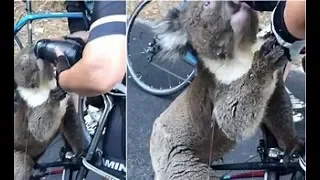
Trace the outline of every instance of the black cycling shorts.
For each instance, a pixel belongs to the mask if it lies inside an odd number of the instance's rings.
[[[105,137],[103,141],[103,163],[102,167],[105,171],[115,175],[119,174],[124,175],[126,174],[126,122],[125,99],[119,98],[116,103],[108,119],[107,127]],[[119,34],[120,35],[126,35],[126,1],[94,1],[93,9],[91,17],[91,21],[90,25],[88,42],[103,36]]]
[[[85,31],[90,29],[90,33],[88,42],[100,37],[108,35],[117,34],[126,35],[126,1],[120,1],[110,0],[108,1],[94,1],[92,13],[90,16],[90,22],[86,23],[86,21],[79,19],[68,18],[68,26],[71,34],[78,31]],[[86,4],[82,1],[72,1],[68,0],[66,3],[66,8],[68,12],[83,12],[87,11]]]
[[[95,1],[94,3],[93,10],[91,18],[90,31],[88,42],[100,37],[109,35],[113,35],[117,34],[124,35],[126,34],[126,1]]]

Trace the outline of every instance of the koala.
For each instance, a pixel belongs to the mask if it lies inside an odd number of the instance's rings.
[[[191,47],[195,51],[199,61],[197,65],[197,75],[190,86],[185,89],[154,122],[150,139],[150,156],[156,180],[215,179],[220,179],[210,167],[210,163],[220,159],[240,142],[252,136],[262,125],[266,125],[273,134],[284,151],[289,153],[302,147],[302,143],[296,134],[292,118],[292,110],[290,98],[287,93],[282,78],[282,67],[287,60],[281,47],[275,43],[276,39],[272,36],[263,41],[256,38],[259,20],[257,14],[244,3],[239,3],[232,1],[191,1],[182,9],[174,8],[169,10],[165,17],[158,22],[154,29],[157,36],[157,44],[160,48],[161,56],[174,61],[182,58],[187,49]]]
[[[78,154],[82,153],[87,144],[81,132],[82,127],[76,113],[73,102],[70,95],[66,94],[61,88],[57,86],[54,76],[54,67],[47,61],[41,59],[37,59],[34,53],[32,46],[27,46],[18,53],[14,60],[14,79],[18,96],[18,103],[16,111],[14,113],[14,180],[27,180],[31,175],[33,166],[43,154],[48,146],[60,131],[71,147],[74,153]]]

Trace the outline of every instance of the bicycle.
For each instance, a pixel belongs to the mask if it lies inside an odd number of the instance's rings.
[[[118,83],[110,92],[94,98],[99,98],[103,103],[104,107],[99,107],[102,112],[94,132],[92,136],[90,135],[86,125],[84,117],[86,113],[87,106],[91,104],[87,103],[91,98],[79,97],[78,106],[78,110],[83,133],[89,143],[84,155],[79,157],[72,153],[71,149],[64,138],[62,138],[65,144],[65,146],[61,148],[59,155],[61,160],[47,163],[36,163],[33,169],[41,172],[37,174],[33,174],[30,180],[38,180],[49,175],[62,174],[62,180],[69,180],[73,179],[73,173],[77,171],[76,180],[82,180],[87,177],[89,171],[92,171],[102,177],[114,180],[121,180],[126,179],[126,176],[112,169],[105,168],[100,162],[103,154],[106,153],[104,149],[100,150],[99,148],[100,142],[103,146],[107,138],[105,134],[108,129],[108,123],[111,119],[118,118],[119,111],[121,115],[121,121],[125,122],[126,118],[125,112],[126,91],[126,87],[125,83]],[[92,1],[86,1],[87,9],[86,13],[82,12],[63,12],[33,13],[31,6],[31,0],[25,0],[27,14],[14,25],[14,42],[20,51],[23,47],[21,40],[17,37],[17,33],[26,25],[28,25],[28,44],[32,44],[32,22],[35,20],[51,19],[72,18],[82,19],[86,21],[90,13],[92,6]],[[125,161],[122,164],[118,163],[119,168],[126,173]],[[61,167],[60,169],[48,170],[48,168],[56,168]],[[16,94],[15,99],[16,101]]]
[[[292,154],[291,161],[285,164],[283,163],[284,153],[279,147],[275,138],[265,126],[261,126],[263,136],[260,140],[257,149],[257,151],[260,157],[260,161],[256,162],[251,162],[216,165],[211,165],[212,170],[225,170],[229,171],[238,170],[249,170],[250,172],[231,175],[224,175],[219,179],[224,180],[246,178],[252,178],[261,177],[267,180],[278,180],[281,176],[293,174],[292,175],[291,179],[305,178],[306,164],[304,159],[296,153]],[[137,17],[143,9],[147,9],[147,5],[153,1],[149,0],[143,0],[135,7],[128,21],[127,28],[128,70],[134,82],[143,90],[151,94],[159,96],[173,94],[185,88],[196,75],[196,65],[198,60],[192,51],[187,52],[185,58],[180,61],[191,66],[186,77],[184,78],[176,77],[181,80],[177,85],[165,88],[159,87],[155,87],[143,81],[139,71],[137,70],[141,64],[135,66],[132,56],[133,56],[133,47],[131,43],[135,41],[139,37],[143,36],[142,32],[136,37],[131,34],[137,27],[137,31],[141,29],[143,31],[149,25],[153,25],[149,22],[139,20]],[[143,41],[147,44],[145,49],[141,43],[137,45],[142,46],[142,55],[149,54],[148,59],[146,63],[149,64],[154,65],[161,70],[165,71],[170,74],[174,74],[172,72],[168,72],[166,69],[159,67],[153,63],[153,58],[157,52],[157,47],[154,46],[157,39],[155,34],[149,40]],[[187,2],[187,0],[184,0],[178,5],[181,9]],[[149,74],[147,74],[145,78],[149,78]],[[156,82],[160,81],[159,77]],[[147,72],[151,74],[151,70]],[[253,170],[261,170],[259,171],[251,171]],[[299,153],[304,154],[304,151]],[[145,67],[140,69],[146,69]],[[154,82],[154,79],[150,80]]]

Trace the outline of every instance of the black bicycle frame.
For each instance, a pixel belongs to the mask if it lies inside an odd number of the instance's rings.
[[[263,136],[264,146],[264,151],[260,154],[262,154],[261,158],[261,162],[236,163],[219,165],[211,165],[211,168],[215,170],[264,170],[269,173],[274,173],[278,180],[281,176],[289,174],[294,172],[301,171],[301,168],[299,162],[289,162],[286,164],[281,163],[277,160],[275,160],[271,158],[269,158],[268,154],[268,150],[271,148],[278,148],[278,144],[276,139],[273,135],[265,125],[262,125],[261,128],[264,138]]]
[[[104,128],[107,123],[108,117],[109,112],[112,110],[113,104],[113,98],[110,96],[108,96],[104,95],[103,98],[104,98],[104,102],[105,108],[102,114],[101,119],[102,120],[99,125],[91,142],[85,157],[84,159],[87,161],[91,161],[93,156],[95,152],[102,134]],[[81,180],[85,177],[87,176],[88,171],[89,170],[82,166],[81,165],[79,172],[77,176],[77,180]],[[84,100],[82,97],[79,102],[79,113],[81,122],[84,124],[83,113]]]
[[[61,161],[47,163],[35,164],[34,169],[44,170],[48,168],[57,167],[64,167],[65,171],[66,170],[70,172],[64,175],[66,176],[70,176],[66,179],[72,178],[73,171],[79,170],[76,179],[81,180],[87,176],[89,170],[84,166],[83,161],[92,163],[93,156],[95,153],[98,145],[103,135],[103,131],[104,131],[109,120],[112,120],[109,118],[113,118],[112,114],[113,106],[117,102],[113,96],[107,94],[102,96],[104,101],[104,105],[105,107],[103,112],[100,118],[101,118],[98,126],[92,139],[92,140],[87,138],[91,138],[86,128],[85,124],[83,111],[84,107],[84,103],[85,101],[84,97],[80,97],[78,105],[78,111],[79,119],[81,123],[83,136],[85,136],[87,140],[91,143],[87,148],[86,156],[82,158],[78,158],[74,161],[65,159],[65,158]],[[37,177],[36,175],[31,178]],[[118,179],[123,179],[122,177]]]
[[[114,117],[113,114],[113,108],[115,104],[117,101],[116,97],[110,96],[112,95],[107,94],[102,96],[103,98],[104,103],[105,107],[103,112],[101,116],[99,125],[95,132],[94,136],[91,142],[85,157],[82,160],[82,164],[76,178],[76,180],[83,180],[83,178],[87,176],[89,170],[84,166],[84,162],[85,163],[91,162],[96,151],[98,144],[103,136],[103,132],[107,127],[108,122]],[[82,109],[83,109],[84,104],[84,100],[82,97],[79,102],[79,113],[80,119],[84,126],[84,117]],[[119,179],[125,179],[125,176],[121,178],[117,176],[123,176],[119,174],[115,175],[111,175],[118,178]],[[109,174],[106,172],[104,172],[104,174]]]

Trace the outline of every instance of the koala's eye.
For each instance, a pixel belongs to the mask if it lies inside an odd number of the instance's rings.
[[[206,1],[204,4],[204,8],[205,7],[209,6],[211,2],[210,1]]]
[[[35,88],[36,83],[34,82],[33,81],[30,85],[31,88]]]

